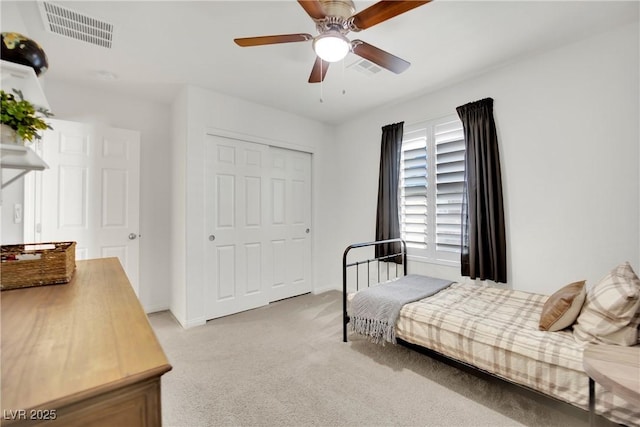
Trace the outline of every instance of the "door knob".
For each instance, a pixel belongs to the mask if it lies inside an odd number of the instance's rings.
[[[128,236],[129,240],[135,240],[137,238],[137,234],[133,233],[130,233]]]
[[[308,227],[305,231],[305,233],[309,234],[310,233],[310,229]]]

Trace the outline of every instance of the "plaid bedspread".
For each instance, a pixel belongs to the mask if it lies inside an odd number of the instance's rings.
[[[420,345],[465,362],[514,382],[524,385],[582,408],[588,409],[588,378],[583,369],[582,362],[583,347],[574,340],[571,330],[556,332],[539,331],[538,326],[541,310],[548,296],[479,285],[454,283],[434,296],[405,305],[401,311],[396,327],[397,337],[411,343]],[[640,409],[596,385],[596,411],[615,422],[633,426],[640,425]]]

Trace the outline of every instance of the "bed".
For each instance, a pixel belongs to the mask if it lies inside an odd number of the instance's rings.
[[[432,295],[403,305],[395,324],[395,336],[398,343],[452,360],[583,409],[587,409],[589,397],[588,377],[584,371],[582,361],[583,345],[577,342],[570,328],[555,332],[540,331],[538,326],[542,309],[549,296],[470,283],[451,283]],[[349,246],[344,252],[343,263],[343,341],[347,342],[349,322],[354,323],[350,316],[356,292],[382,282],[388,282],[398,286],[407,278],[406,247],[404,241],[398,240],[401,248],[399,252],[380,259],[372,258],[351,262],[348,255],[353,249],[370,247],[390,241],[364,243]],[[640,409],[600,387],[596,387],[596,412],[614,422],[629,425],[640,425]],[[388,261],[402,259],[401,265]]]

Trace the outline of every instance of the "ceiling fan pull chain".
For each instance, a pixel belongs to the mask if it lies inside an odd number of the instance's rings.
[[[320,103],[322,103],[324,102],[323,97],[323,80],[325,79],[321,79],[320,82]],[[323,76],[322,70],[323,62],[324,61],[320,61],[320,75]]]
[[[344,95],[346,94],[345,75],[345,59],[343,59],[342,62],[342,82],[343,84],[342,95]]]

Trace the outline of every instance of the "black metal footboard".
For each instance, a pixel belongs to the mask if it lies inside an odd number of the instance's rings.
[[[366,266],[366,287],[387,280],[401,276],[398,270],[398,264],[394,261],[400,258],[402,262],[402,276],[407,275],[407,265],[406,242],[400,238],[353,244],[346,248],[343,255],[343,342],[347,342],[347,326],[349,322],[349,317],[347,311],[348,273],[349,269],[355,267],[355,291],[359,290],[360,286],[360,266]],[[349,261],[348,256],[350,251],[360,248],[371,247],[394,242],[400,242],[400,252],[376,258],[360,259],[356,261]],[[371,269],[372,265],[375,266],[374,274],[372,275]],[[386,265],[381,269],[381,261]],[[391,266],[392,262],[394,265],[393,269]]]

